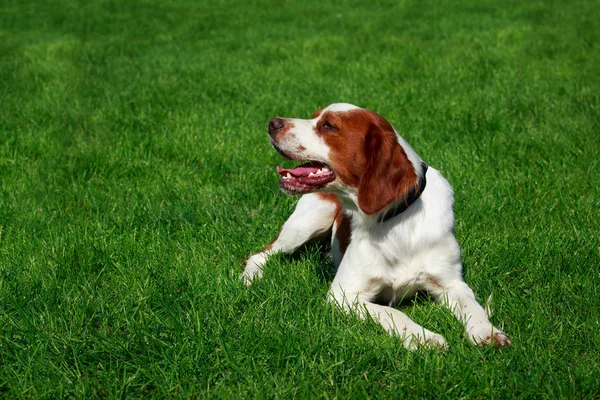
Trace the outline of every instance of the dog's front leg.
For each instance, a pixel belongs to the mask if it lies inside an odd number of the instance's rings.
[[[402,312],[394,308],[373,303],[367,300],[363,294],[359,293],[349,293],[345,291],[339,285],[335,286],[332,285],[328,298],[332,302],[346,312],[355,314],[364,319],[370,317],[381,325],[390,335],[399,337],[403,342],[404,347],[410,350],[415,350],[421,346],[428,347],[447,348],[448,346],[443,336],[430,331],[419,325],[412,320]]]
[[[310,240],[329,231],[334,221],[338,208],[337,203],[328,200],[314,193],[302,196],[298,202],[294,211],[287,221],[284,224],[278,236],[261,252],[254,254],[247,260],[245,269],[241,276],[241,278],[246,285],[251,285],[253,280],[262,278],[263,273],[263,269],[269,258],[272,254],[279,252],[287,254],[291,254],[299,247]]]
[[[511,345],[511,341],[501,330],[493,326],[483,308],[477,301],[471,288],[461,279],[456,279],[443,285],[443,289],[437,297],[444,305],[453,311],[457,318],[463,322],[467,336],[475,344],[481,346],[487,344],[495,344],[502,347]]]

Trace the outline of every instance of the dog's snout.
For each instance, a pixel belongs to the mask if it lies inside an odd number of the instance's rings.
[[[268,130],[270,135],[273,135],[279,132],[284,128],[285,124],[285,123],[284,119],[280,118],[272,118],[269,123]]]

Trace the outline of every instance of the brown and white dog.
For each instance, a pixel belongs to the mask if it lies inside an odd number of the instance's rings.
[[[249,258],[242,278],[247,285],[261,276],[269,256],[277,252],[291,253],[310,239],[331,233],[333,262],[338,269],[330,289],[329,298],[345,310],[364,318],[368,315],[378,322],[390,333],[401,337],[405,347],[412,349],[420,345],[446,347],[445,338],[417,324],[393,306],[398,301],[412,296],[418,291],[425,291],[450,309],[464,324],[468,338],[477,346],[489,343],[505,346],[511,344],[510,338],[490,323],[487,315],[463,279],[459,245],[454,235],[453,192],[449,183],[436,169],[428,167],[388,121],[374,112],[348,104],[333,104],[314,114],[312,120],[273,118],[269,124],[269,134],[273,146],[285,158],[309,162],[292,169],[278,168],[281,190],[290,194],[303,194],[294,211],[275,240],[262,251]]]

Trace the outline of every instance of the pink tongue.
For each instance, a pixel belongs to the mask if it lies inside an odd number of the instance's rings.
[[[297,167],[293,169],[285,169],[277,166],[277,171],[280,175],[285,176],[289,173],[296,177],[308,176],[310,172],[316,173],[321,167],[308,164],[304,164]]]

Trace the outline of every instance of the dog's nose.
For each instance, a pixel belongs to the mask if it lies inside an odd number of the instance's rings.
[[[285,121],[281,118],[272,118],[269,123],[268,130],[270,135],[274,135],[275,134],[283,129],[285,125]]]

